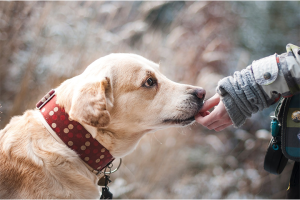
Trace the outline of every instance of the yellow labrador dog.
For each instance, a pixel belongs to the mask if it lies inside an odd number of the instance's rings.
[[[160,73],[158,65],[140,56],[132,54],[111,54],[95,61],[81,74],[62,83],[59,87],[55,89],[56,103],[70,118],[70,125],[61,132],[73,137],[69,132],[74,126],[71,121],[80,124],[90,134],[86,134],[87,138],[92,139],[103,146],[101,152],[107,150],[113,158],[121,158],[133,151],[141,138],[146,133],[172,126],[184,126],[194,122],[194,117],[202,106],[205,92],[202,88],[176,83],[168,79]],[[99,198],[100,194],[97,183],[98,177],[76,152],[70,148],[74,142],[62,143],[49,128],[58,130],[55,123],[45,124],[46,117],[41,117],[42,110],[27,110],[22,116],[13,117],[10,122],[0,133],[0,198]],[[92,154],[89,149],[90,141],[80,149]],[[49,114],[53,116],[58,109],[56,106]],[[89,158],[83,158],[88,163]],[[100,162],[100,157],[95,162]]]

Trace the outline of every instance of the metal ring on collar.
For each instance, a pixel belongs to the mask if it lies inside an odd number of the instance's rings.
[[[122,159],[120,157],[120,161],[118,167],[112,171],[111,170],[108,172],[107,173],[105,168],[104,173],[104,174],[108,175],[114,173],[119,170],[120,167],[122,163]]]

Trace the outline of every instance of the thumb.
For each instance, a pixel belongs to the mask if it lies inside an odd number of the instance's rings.
[[[220,97],[218,93],[217,92],[214,96],[207,100],[205,102],[203,106],[200,110],[200,112],[206,111],[210,109],[219,104],[220,100]]]

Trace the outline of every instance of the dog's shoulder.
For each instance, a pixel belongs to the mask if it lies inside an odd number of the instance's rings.
[[[37,163],[28,156],[30,149],[30,142],[32,138],[31,133],[33,133],[32,129],[34,129],[35,124],[34,115],[34,111],[27,111],[22,115],[13,117],[3,130],[0,131],[0,167],[0,175],[1,179],[0,184],[0,198],[25,198],[19,195],[22,190],[26,190],[27,187],[32,187],[30,179],[35,177],[36,175],[43,170],[41,164]]]
[[[13,117],[4,129],[0,131],[0,198],[80,198],[94,198],[100,194],[94,184],[95,178],[79,160],[75,152],[70,149],[64,144],[57,142],[46,129],[39,119],[38,110],[30,110],[25,112],[22,116]],[[82,188],[82,181],[87,186]]]

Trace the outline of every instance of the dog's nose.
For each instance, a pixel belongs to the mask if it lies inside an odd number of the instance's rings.
[[[198,88],[194,90],[193,95],[194,95],[200,99],[204,99],[206,92],[203,88]]]

